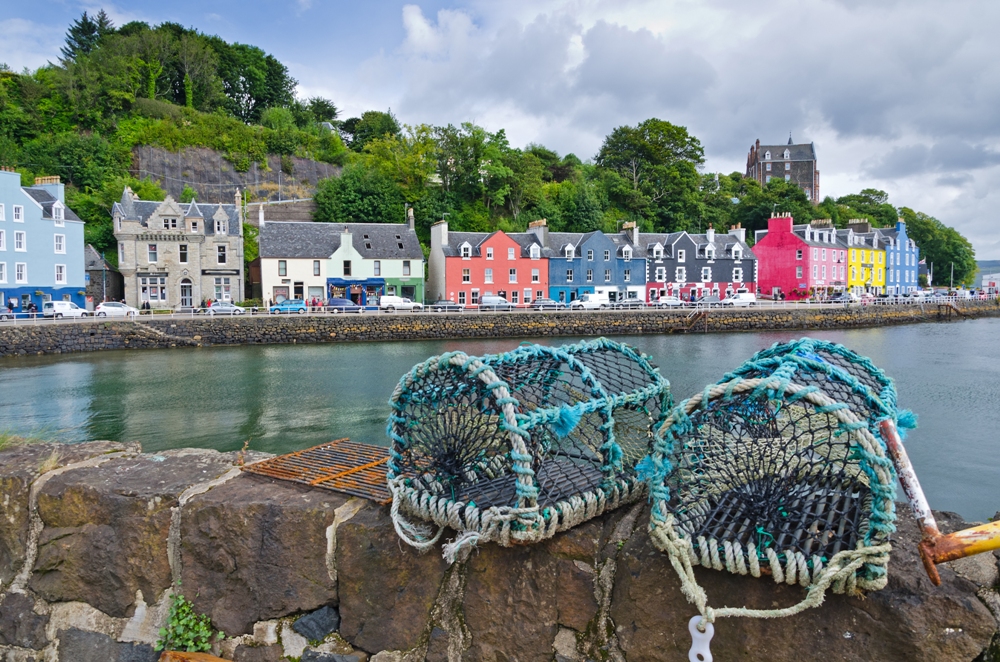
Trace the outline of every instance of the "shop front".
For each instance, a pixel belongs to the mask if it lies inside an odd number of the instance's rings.
[[[385,292],[385,279],[381,278],[353,279],[327,278],[327,299],[334,298],[348,299],[358,305],[376,307],[379,299]]]

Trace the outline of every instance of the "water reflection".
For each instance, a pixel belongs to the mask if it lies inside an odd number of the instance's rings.
[[[383,443],[387,401],[400,376],[429,355],[457,349],[476,354],[509,350],[520,344],[519,340],[486,340],[216,348],[113,352],[55,357],[25,357],[0,360],[0,429],[72,442],[95,439],[138,441],[149,451],[185,446],[236,450],[249,438],[252,448],[282,453],[343,436],[370,443]],[[1000,401],[1000,357],[989,350],[1000,329],[1000,319],[817,333],[811,335],[842,343],[871,358],[897,380],[900,405],[917,411],[921,426],[911,434],[907,447],[935,508],[956,510],[971,518],[985,519],[1000,509],[1000,477],[993,426]],[[621,337],[654,357],[679,400],[700,390],[760,349],[802,334],[765,333]],[[562,344],[574,338],[542,338],[539,343]]]

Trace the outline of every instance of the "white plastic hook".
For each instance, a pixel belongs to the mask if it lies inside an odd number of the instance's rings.
[[[704,632],[701,631],[698,626],[703,617],[700,615],[695,615],[689,622],[689,629],[692,639],[692,644],[689,654],[689,662],[713,662],[713,657],[710,650],[710,642],[714,634],[714,625],[706,622]]]

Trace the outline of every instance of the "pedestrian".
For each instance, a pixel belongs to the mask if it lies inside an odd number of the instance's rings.
[[[10,298],[7,302],[6,307],[8,308],[8,312],[12,313],[15,306],[15,300],[14,298]]]

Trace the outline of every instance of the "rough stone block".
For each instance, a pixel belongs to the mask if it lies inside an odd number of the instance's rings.
[[[282,650],[281,646],[274,645],[268,646],[252,646],[240,645],[235,650],[233,657],[234,662],[280,662],[282,655]]]
[[[426,628],[430,611],[435,601],[445,570],[445,563],[438,552],[423,554],[399,542],[387,510],[367,501],[365,506],[338,528],[336,558],[339,584],[338,591],[341,622],[340,635],[355,647],[372,653],[385,650],[407,650],[416,644]]]
[[[59,662],[157,662],[160,656],[152,647],[146,644],[119,643],[106,635],[73,628],[59,632]]]
[[[215,626],[230,635],[250,633],[255,622],[311,610],[336,601],[336,587],[328,569],[326,528],[332,523],[335,509],[347,501],[347,497],[330,491],[244,474],[192,499],[184,510],[181,526],[181,546],[183,562],[182,584],[198,594],[190,596],[197,610],[210,615]]]
[[[328,605],[298,619],[293,625],[293,629],[309,641],[321,641],[328,635],[338,630],[340,625],[340,616],[336,609]]]
[[[97,467],[70,470],[49,480],[38,494],[38,509],[46,528],[40,537],[38,557],[29,586],[48,601],[84,601],[115,617],[126,616],[138,590],[146,596],[157,596],[171,585],[167,550],[172,508],[187,488],[216,478],[232,468],[233,455],[207,451],[186,450],[111,460]]]
[[[42,649],[48,642],[45,630],[49,619],[49,615],[40,615],[34,612],[34,601],[26,595],[17,593],[10,593],[0,604],[0,645],[7,645],[38,650]]]

